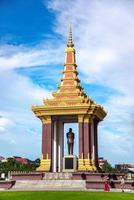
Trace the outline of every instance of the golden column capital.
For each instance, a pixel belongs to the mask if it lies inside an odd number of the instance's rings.
[[[47,124],[52,122],[51,116],[43,116],[41,119],[41,120],[43,124]]]
[[[87,123],[92,123],[94,118],[92,115],[87,115],[85,116],[84,117],[84,122]]]
[[[80,123],[84,122],[84,115],[78,115],[78,123]]]

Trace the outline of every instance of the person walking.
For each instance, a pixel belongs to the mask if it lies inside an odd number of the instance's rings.
[[[125,184],[125,180],[123,176],[121,176],[120,179],[120,187],[122,192],[124,192]]]

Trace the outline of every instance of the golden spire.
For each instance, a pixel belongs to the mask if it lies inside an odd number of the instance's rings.
[[[74,45],[72,39],[72,24],[70,19],[69,27],[69,31],[68,42],[67,47],[73,47]]]

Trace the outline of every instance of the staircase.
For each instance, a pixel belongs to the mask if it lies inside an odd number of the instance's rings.
[[[17,180],[15,184],[12,188],[11,190],[21,191],[22,190],[41,190],[85,190],[86,186],[86,184],[85,180],[72,180],[72,174],[70,173],[45,173],[43,180]]]
[[[85,188],[85,181],[81,180],[17,180],[15,184],[12,188],[11,190],[84,190]]]

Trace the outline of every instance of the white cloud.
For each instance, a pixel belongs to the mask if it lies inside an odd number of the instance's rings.
[[[46,42],[45,44],[42,40],[42,44],[32,47],[26,47],[22,45],[16,46],[18,45],[1,45],[0,48],[0,70],[6,70],[18,68],[23,67],[27,67],[43,65],[54,64],[58,64],[62,62],[63,61],[59,59],[61,56],[63,51],[63,47],[61,46],[60,46],[55,48],[55,44],[51,44],[51,40],[49,46]],[[58,46],[58,42],[57,45]]]
[[[13,124],[12,121],[6,118],[1,116],[0,119],[0,133],[5,132],[7,126],[9,126]]]
[[[117,153],[125,155],[124,162],[134,162],[132,153],[129,149],[130,147],[134,148],[133,143],[134,137],[132,133],[134,125],[133,121],[134,107],[134,92],[133,90],[134,80],[133,76],[134,72],[134,61],[133,57],[134,53],[134,37],[133,39],[134,31],[134,11],[133,13],[134,6],[134,2],[130,0],[126,2],[121,0],[117,1],[115,0],[111,1],[101,0],[103,1],[93,0],[86,0],[66,1],[54,0],[49,3],[49,8],[57,12],[57,18],[56,31],[66,37],[69,16],[72,16],[73,26],[73,33],[74,43],[76,48],[78,68],[84,75],[84,81],[87,83],[95,83],[112,88],[118,93],[108,96],[108,100],[104,106],[108,111],[108,115],[100,129],[100,144],[101,148],[100,152],[103,152],[106,157],[113,163],[117,162]],[[107,143],[107,145],[101,145],[102,141]]]
[[[41,88],[33,83],[26,77],[19,75],[14,71],[7,70],[9,71],[4,71],[0,72],[0,78],[1,82],[0,87],[1,94],[0,103],[0,110],[1,108],[0,114],[1,118],[0,119],[0,132],[5,133],[0,135],[1,155],[7,155],[5,156],[16,155],[25,156],[30,158],[34,158],[40,156],[41,136],[41,124],[39,120],[35,117],[31,110],[31,106],[35,104],[42,104],[43,97],[50,97],[51,95],[49,91]],[[32,152],[30,151],[32,147]]]

